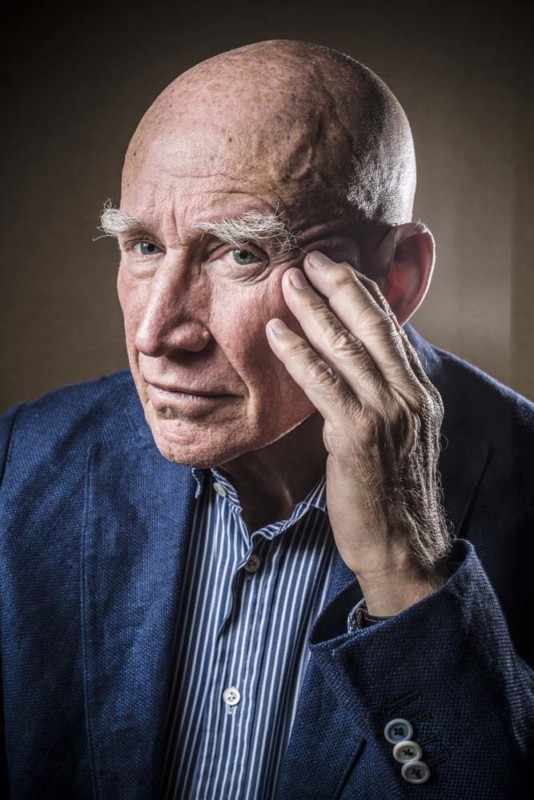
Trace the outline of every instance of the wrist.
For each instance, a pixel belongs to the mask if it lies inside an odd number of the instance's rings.
[[[365,601],[368,616],[380,618],[389,617],[398,614],[443,586],[449,575],[449,570],[446,564],[439,564],[432,570],[425,570],[415,567],[402,570],[389,570],[370,576],[357,576]]]

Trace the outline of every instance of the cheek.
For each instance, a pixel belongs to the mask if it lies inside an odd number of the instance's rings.
[[[234,368],[247,385],[250,392],[263,402],[268,398],[273,401],[303,394],[269,345],[265,328],[268,321],[274,317],[283,318],[295,331],[300,331],[300,327],[285,303],[279,281],[270,285],[266,282],[252,287],[234,287],[232,292],[227,293],[219,292],[215,294],[216,300],[212,307],[212,331],[219,345]]]
[[[251,286],[233,286],[230,290],[218,288],[213,292],[211,310],[211,327],[218,344],[225,350],[234,354],[242,363],[248,360],[251,364],[255,360],[261,361],[270,360],[274,355],[268,343],[265,329],[268,321],[275,316],[291,315],[284,301],[279,281],[270,280]]]
[[[138,284],[132,286],[129,282],[122,269],[119,269],[117,284],[117,293],[123,316],[126,339],[128,345],[132,342],[141,319],[146,300],[146,290],[143,290],[143,286]]]

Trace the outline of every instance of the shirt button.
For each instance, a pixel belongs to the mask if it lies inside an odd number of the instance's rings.
[[[241,700],[241,695],[239,691],[236,687],[229,687],[224,690],[222,697],[226,705],[233,707],[239,704]]]
[[[258,555],[252,554],[245,563],[244,566],[245,571],[249,573],[255,573],[259,568],[261,564],[261,560]]]
[[[422,755],[422,749],[418,743],[408,740],[397,742],[393,749],[393,756],[398,762],[403,763],[410,761],[415,761],[420,759]]]
[[[427,781],[430,776],[430,769],[427,764],[418,760],[416,761],[411,761],[404,764],[401,771],[402,777],[408,782],[412,784],[421,784]]]
[[[218,495],[222,497],[226,497],[227,493],[226,489],[220,483],[216,482],[213,483],[213,488]]]
[[[395,718],[387,723],[384,729],[384,735],[387,741],[394,744],[411,739],[413,732],[413,727],[406,719],[400,718]]]

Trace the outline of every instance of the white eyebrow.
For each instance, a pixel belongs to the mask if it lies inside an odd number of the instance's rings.
[[[247,243],[254,242],[261,244],[271,240],[280,255],[287,255],[297,247],[297,240],[288,223],[280,214],[275,212],[266,214],[256,211],[249,211],[240,216],[224,218],[220,221],[200,223],[196,229],[214,236],[222,241],[238,247],[245,247]],[[104,205],[100,218],[100,225],[98,229],[102,232],[103,236],[115,237],[136,230],[142,230],[146,231],[146,227],[138,217],[113,207],[109,199]]]
[[[279,213],[270,213],[266,214],[255,211],[249,211],[240,216],[226,218],[216,222],[208,222],[202,223],[197,226],[201,230],[214,236],[223,241],[238,247],[243,247],[250,242],[256,242],[260,244],[268,241],[272,241],[280,255],[287,255],[297,247],[297,239],[285,219]]]
[[[111,199],[105,202],[100,217],[100,226],[97,228],[102,232],[103,236],[117,237],[134,229],[145,229],[145,227],[139,218],[112,206]]]

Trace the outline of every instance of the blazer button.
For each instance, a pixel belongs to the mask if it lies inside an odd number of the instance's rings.
[[[430,776],[430,769],[426,763],[418,760],[414,761],[410,761],[404,764],[401,771],[402,776],[408,783],[415,784],[421,784],[427,781]]]
[[[403,763],[410,761],[415,761],[420,759],[422,755],[422,749],[418,743],[410,740],[397,742],[393,749],[393,756],[398,762]]]
[[[411,740],[413,733],[413,727],[405,718],[395,718],[387,723],[384,729],[384,735],[387,741],[394,744],[408,740]]]

